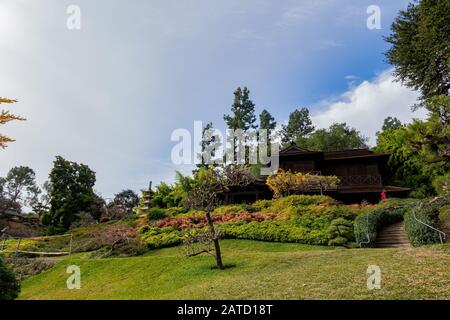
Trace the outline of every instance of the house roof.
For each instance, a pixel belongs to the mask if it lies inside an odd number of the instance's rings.
[[[307,155],[320,155],[324,154],[322,152],[312,151],[299,147],[296,145],[292,145],[280,151],[279,154],[280,157],[285,157]]]
[[[283,154],[283,155],[294,154],[309,152],[310,152],[309,150],[296,146],[298,145],[293,144],[285,148],[280,151],[280,155]]]
[[[381,153],[376,153],[371,151],[367,148],[358,149],[354,149],[335,151],[328,151],[322,152],[316,151],[312,151],[296,146],[298,145],[293,144],[284,149],[280,151],[279,156],[283,157],[305,155],[312,155],[316,154],[319,155],[323,155],[324,160],[350,159],[351,158],[364,158],[381,157],[385,157],[389,154]]]

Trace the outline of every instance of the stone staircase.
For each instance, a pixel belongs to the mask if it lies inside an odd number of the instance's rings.
[[[378,232],[375,245],[376,248],[403,248],[412,247],[405,232],[404,227],[404,221],[392,224],[385,227]]]

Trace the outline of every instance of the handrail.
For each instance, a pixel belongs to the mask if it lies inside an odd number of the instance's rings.
[[[441,244],[443,244],[444,243],[443,238],[446,239],[446,234],[442,231],[420,220],[416,217],[416,211],[418,208],[419,206],[420,210],[423,206],[423,203],[425,202],[421,202],[420,204],[413,209],[413,218],[418,222],[435,231],[438,232]],[[434,199],[427,203],[430,204],[438,199],[439,198],[436,198]]]
[[[362,248],[362,244],[370,244],[371,239],[370,241],[369,223],[369,214],[371,213],[367,213],[366,215],[367,225],[367,231],[366,235],[367,237],[367,241],[363,242],[360,242],[359,244],[360,248]]]

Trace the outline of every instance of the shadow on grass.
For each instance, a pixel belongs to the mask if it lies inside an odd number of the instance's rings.
[[[224,268],[222,269],[217,269],[219,268],[215,265],[208,268],[211,270],[216,270],[221,271],[229,269],[235,268],[237,265],[233,263],[227,263],[229,264],[224,264]]]

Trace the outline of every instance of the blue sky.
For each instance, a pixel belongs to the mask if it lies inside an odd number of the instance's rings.
[[[56,155],[87,164],[97,172],[97,190],[106,198],[127,187],[138,191],[150,181],[172,181],[175,170],[188,171],[188,167],[177,167],[170,162],[170,151],[175,144],[169,140],[173,130],[179,128],[193,129],[194,120],[211,121],[219,128],[223,127],[223,114],[228,113],[236,86],[249,86],[258,113],[266,107],[281,124],[296,107],[310,107],[315,125],[325,127],[336,121],[346,121],[369,137],[371,143],[384,118],[392,114],[405,121],[425,116],[421,113],[412,114],[409,109],[418,95],[394,82],[383,55],[388,45],[381,38],[389,33],[389,25],[399,10],[406,8],[408,1],[323,0],[299,1],[228,0],[224,1],[190,0],[183,1],[167,0],[156,1],[140,0],[0,0],[0,96],[19,99],[14,111],[27,117],[29,121],[3,126],[2,131],[18,140],[1,153],[0,176],[14,165],[27,165],[36,170],[40,183],[45,180]],[[382,30],[369,30],[366,25],[368,5],[377,4],[381,10]],[[81,8],[81,30],[68,30],[66,8],[74,3]]]

